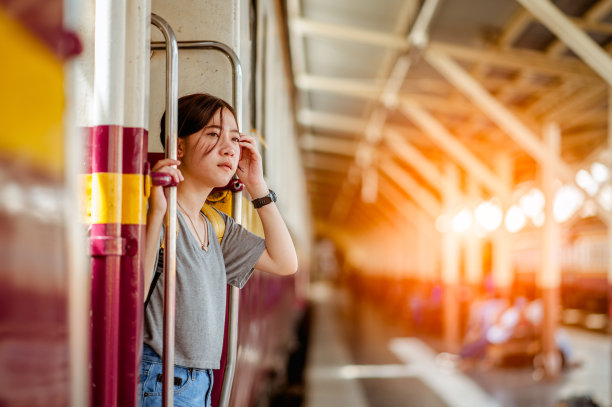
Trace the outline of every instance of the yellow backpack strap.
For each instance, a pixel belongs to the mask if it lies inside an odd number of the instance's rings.
[[[213,207],[208,204],[204,204],[201,210],[211,223],[216,235],[220,244],[222,240],[225,232],[226,225],[223,218]]]

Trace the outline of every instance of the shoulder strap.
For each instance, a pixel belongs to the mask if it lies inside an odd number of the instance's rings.
[[[211,223],[220,244],[224,236],[226,226],[224,220],[220,214],[210,205],[205,203],[201,210]]]
[[[145,311],[147,307],[156,285],[158,280],[162,273],[163,267],[164,255],[164,251],[163,247],[158,250],[158,262],[153,279],[151,283],[149,291],[144,305]]]
[[[201,210],[211,223],[220,244],[224,236],[226,226],[223,218],[213,207],[205,203]],[[158,266],[155,271],[155,274],[151,283],[144,307],[146,309],[158,280],[162,273],[163,267]],[[160,249],[158,252],[158,264],[163,265],[163,260],[164,238],[161,241]]]

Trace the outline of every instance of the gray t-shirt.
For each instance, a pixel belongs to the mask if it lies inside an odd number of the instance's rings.
[[[234,222],[232,218],[222,213],[226,226],[224,236],[220,245],[211,224],[207,219],[209,242],[208,251],[204,251],[189,230],[182,216],[178,212],[178,231],[176,247],[176,306],[175,339],[175,365],[204,369],[219,369],[225,323],[226,291],[227,284],[242,288],[253,273],[253,267],[265,249],[265,240],[252,233]],[[161,356],[163,348],[163,305],[164,279],[162,274],[158,280],[144,315],[144,342]]]

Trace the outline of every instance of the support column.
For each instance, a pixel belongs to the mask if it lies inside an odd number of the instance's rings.
[[[474,294],[478,294],[479,290],[479,286],[483,280],[482,253],[482,243],[480,238],[474,233],[466,239],[466,260],[465,264],[466,270],[465,281],[469,286]],[[470,177],[468,183],[468,197],[470,202],[476,202],[479,198],[479,190],[478,185],[474,179]]]
[[[545,199],[545,222],[541,230],[542,241],[540,274],[538,280],[542,295],[544,317],[542,327],[542,353],[545,375],[550,378],[558,377],[561,367],[561,359],[555,341],[560,302],[559,297],[560,271],[559,252],[559,224],[554,220],[553,203],[556,188],[554,184],[556,180],[554,170],[547,166],[541,166],[541,179],[542,189]],[[544,140],[551,155],[558,155],[560,151],[560,130],[556,124],[551,123],[544,127]]]
[[[460,250],[458,237],[454,231],[450,228],[442,237],[442,253],[441,257],[442,265],[443,303],[443,327],[445,347],[448,351],[452,352],[456,351],[460,343],[459,322],[459,310],[457,296],[460,269],[459,264]],[[446,166],[446,176],[442,193],[443,197],[444,212],[451,215],[456,209],[459,193],[459,172],[456,166],[449,162]]]
[[[612,335],[612,323],[609,321],[612,317],[612,228],[608,223],[608,275],[608,332]],[[612,154],[612,87],[608,87],[608,155]],[[612,160],[608,165],[610,173],[612,173]]]
[[[138,403],[139,397],[137,390],[139,382],[143,339],[143,304],[144,286],[143,275],[144,251],[147,199],[149,192],[145,187],[148,134],[147,130],[149,111],[149,63],[150,57],[149,34],[151,29],[150,22],[150,1],[126,1],[126,42],[123,138],[122,171],[125,183],[132,182],[125,190],[122,199],[124,210],[122,214],[121,236],[131,248],[121,259],[121,268],[119,298],[120,308],[119,325],[118,405],[133,406]]]
[[[513,280],[513,275],[511,253],[511,238],[510,234],[504,226],[503,221],[501,225],[495,232],[493,236],[493,262],[492,277],[497,292],[505,298],[510,297]],[[510,191],[513,180],[513,165],[511,157],[507,154],[503,153],[497,157],[496,162],[497,172],[499,179],[503,182],[505,187]],[[501,209],[505,215],[510,206],[509,196],[501,196]]]
[[[611,323],[612,315],[612,228],[608,222],[607,226],[608,230],[608,333],[612,335],[612,321]],[[612,153],[612,87],[608,87],[608,154]],[[608,162],[609,171],[612,173],[612,162]],[[610,391],[610,398],[612,401],[612,385]],[[609,359],[612,365],[612,352]]]
[[[416,271],[413,276],[421,283],[431,280],[432,277],[429,272],[428,267],[428,252],[433,242],[430,241],[427,226],[428,220],[425,214],[420,214],[417,218],[417,227],[416,258]]]
[[[122,235],[123,147],[126,35],[126,3],[116,0],[103,0],[95,3],[95,33],[93,126],[90,131],[92,195],[90,245],[92,278],[91,311],[91,388],[93,407],[118,406],[120,304],[119,298],[121,274],[121,258],[125,253],[126,244]]]

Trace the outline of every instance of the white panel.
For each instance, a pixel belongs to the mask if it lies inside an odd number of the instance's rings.
[[[149,1],[129,0],[127,4],[126,50],[125,82],[127,87],[125,91],[125,111],[124,126],[142,128],[147,127],[149,111],[148,107],[149,93],[149,66],[150,53],[148,48],[150,29],[150,16]]]
[[[69,24],[78,35],[83,47],[82,52],[71,61],[68,74],[73,84],[73,91],[72,95],[71,108],[74,112],[75,125],[81,127],[89,127],[94,125],[93,120],[93,94],[94,72],[94,54],[95,0],[88,0],[86,1],[78,2],[79,7],[71,5],[65,8],[65,19],[67,24]],[[67,13],[73,13],[71,16]]]
[[[95,44],[94,95],[94,125],[123,125],[124,115],[126,30],[126,7],[123,2],[115,0],[96,1],[95,18]]]
[[[165,1],[152,0],[152,11],[168,22],[172,28],[178,41],[218,41],[230,46],[241,58],[244,73],[243,78],[247,77],[249,57],[240,54],[240,29],[248,31],[248,22],[241,23],[241,0],[208,0],[204,1],[186,0]],[[222,98],[232,103],[232,67],[227,57],[215,50],[179,50],[179,96],[200,92],[206,92]],[[165,103],[165,52],[155,51],[151,59],[150,88],[149,151],[163,151],[159,139],[159,124]],[[151,41],[163,41],[163,37],[157,28],[151,27]],[[249,88],[243,87],[243,97],[247,97]],[[243,116],[243,123],[249,122]],[[250,47],[245,46],[245,53]]]

